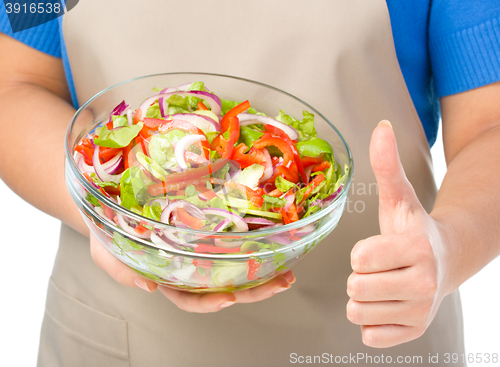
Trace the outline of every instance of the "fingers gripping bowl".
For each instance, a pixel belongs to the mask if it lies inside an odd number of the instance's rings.
[[[198,73],[173,73],[147,76],[120,83],[97,94],[78,110],[69,125],[66,137],[66,182],[70,193],[91,231],[111,254],[143,276],[166,286],[193,292],[236,291],[260,285],[295,266],[335,228],[343,213],[352,178],[353,162],[349,148],[337,129],[316,110],[296,97],[264,84],[228,76]]]

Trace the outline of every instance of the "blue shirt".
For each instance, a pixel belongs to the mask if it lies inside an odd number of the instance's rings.
[[[430,146],[434,144],[437,134],[440,115],[438,98],[462,92],[495,82],[500,80],[500,0],[386,0],[391,22],[395,47],[400,67],[416,109],[421,120]],[[74,104],[77,108],[76,95],[62,33],[61,17],[53,21],[22,32],[12,33],[3,2],[0,2],[0,31],[36,49],[56,57],[62,57]]]

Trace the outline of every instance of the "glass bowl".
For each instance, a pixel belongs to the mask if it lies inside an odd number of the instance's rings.
[[[311,106],[292,95],[262,83],[229,76],[201,73],[169,73],[140,77],[123,82],[100,92],[83,105],[75,114],[68,127],[65,145],[66,152],[65,175],[67,186],[87,225],[103,246],[118,259],[141,275],[158,283],[172,288],[193,292],[224,292],[242,290],[260,285],[295,266],[335,228],[344,211],[353,174],[353,162],[350,149],[335,126]],[[270,116],[276,116],[280,109],[292,116],[301,116],[303,109],[315,114],[315,125],[319,136],[330,143],[334,151],[335,161],[349,172],[335,199],[319,211],[306,218],[289,224],[268,229],[245,232],[209,232],[173,226],[144,217],[124,208],[89,182],[80,170],[74,152],[75,147],[85,135],[101,124],[107,122],[111,111],[124,99],[132,106],[138,106],[154,93],[153,88],[179,85],[202,80],[208,88],[222,98],[234,100],[249,100],[256,109]],[[206,242],[222,248],[242,247],[239,253],[214,253],[194,252],[193,249]],[[119,218],[129,224],[136,223],[152,228],[149,239],[119,225]]]

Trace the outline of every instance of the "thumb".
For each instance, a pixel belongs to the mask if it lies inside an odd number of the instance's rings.
[[[394,229],[396,217],[402,208],[411,210],[421,206],[413,188],[405,175],[398,153],[394,132],[392,126],[389,121],[382,120],[373,132],[370,144],[370,161],[377,181],[379,192],[379,209],[381,232],[389,228],[387,224],[388,219],[393,225],[390,227]]]

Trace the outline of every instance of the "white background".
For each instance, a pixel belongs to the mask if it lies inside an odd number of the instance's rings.
[[[0,364],[7,366],[34,366],[36,362],[40,328],[43,316],[47,285],[57,248],[59,232],[59,222],[34,208],[19,198],[0,180],[1,229],[4,236],[1,245],[3,260],[0,268],[1,290],[2,294],[0,306],[0,328],[3,339],[0,343]],[[467,353],[500,353],[500,314],[499,310],[500,298],[500,259],[497,259],[461,287],[464,315]],[[433,152],[436,175],[436,179],[439,185],[446,170],[442,150],[441,138],[439,137]],[[469,366],[490,366],[493,364],[476,363]]]

